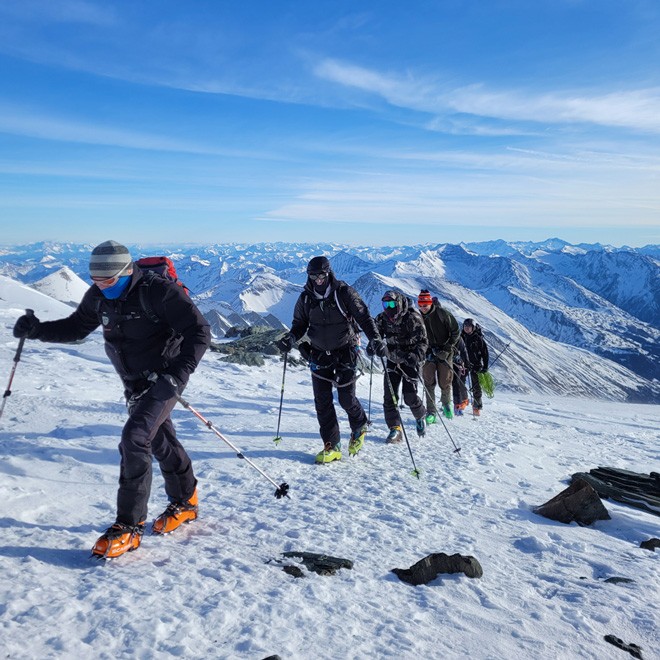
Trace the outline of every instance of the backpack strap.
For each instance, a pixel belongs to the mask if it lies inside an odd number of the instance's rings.
[[[140,305],[146,317],[154,323],[159,323],[160,319],[155,312],[150,300],[149,292],[151,283],[157,275],[152,271],[144,271],[144,275],[140,283],[138,292]]]

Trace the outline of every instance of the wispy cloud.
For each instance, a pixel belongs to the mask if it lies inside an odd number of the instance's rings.
[[[105,27],[115,24],[116,18],[114,11],[105,3],[101,4],[79,0],[22,0],[18,2],[6,2],[0,3],[0,14],[28,22],[43,23],[73,23],[93,25]]]
[[[584,123],[651,132],[660,132],[660,87],[599,93],[554,91],[540,94],[534,90],[492,91],[482,84],[451,88],[445,83],[412,75],[386,74],[352,64],[326,58],[315,67],[315,74],[323,79],[379,96],[388,103],[395,106],[442,116],[429,122],[428,127],[436,130],[441,127],[448,113],[464,113],[472,116],[510,121],[552,124]],[[491,127],[491,130],[516,131],[512,128],[499,129]],[[481,127],[473,126],[471,132],[478,132]]]
[[[194,154],[217,155],[227,156],[268,158],[273,156],[262,151],[256,152],[216,148],[201,144],[174,139],[169,137],[106,126],[99,124],[65,119],[32,113],[21,108],[0,105],[0,133],[4,133],[54,141],[100,145],[142,150],[176,152]]]

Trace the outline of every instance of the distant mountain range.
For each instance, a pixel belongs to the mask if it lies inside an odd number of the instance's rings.
[[[262,323],[276,328],[290,325],[293,308],[306,279],[305,265],[313,255],[327,254],[338,277],[354,285],[375,315],[380,311],[380,298],[386,289],[397,289],[414,299],[421,288],[428,288],[460,321],[470,315],[482,326],[494,354],[509,344],[500,362],[502,387],[527,391],[535,388],[552,393],[623,397],[637,401],[660,402],[660,245],[636,248],[570,244],[557,238],[538,243],[497,241],[473,243],[388,247],[351,247],[335,243],[319,244],[273,244],[158,247],[130,246],[134,257],[165,253],[173,259],[180,276],[211,323],[216,336],[222,337],[229,327]],[[72,272],[89,283],[87,266],[92,245],[40,243],[0,248],[0,274],[32,286],[66,303],[77,300],[86,283],[70,281]],[[69,282],[65,293],[53,294],[53,278]]]

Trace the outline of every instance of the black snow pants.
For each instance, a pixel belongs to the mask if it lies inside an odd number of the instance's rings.
[[[419,376],[418,370],[406,365],[398,365],[387,360],[387,372],[394,392],[397,397],[401,385],[404,403],[410,408],[414,418],[418,420],[426,415],[426,409],[418,394],[417,387]],[[398,408],[393,402],[390,390],[385,375],[384,378],[384,398],[383,405],[385,421],[389,428],[402,425]]]
[[[367,424],[367,416],[360,402],[356,396],[357,352],[354,347],[347,347],[328,353],[312,349],[310,365],[315,406],[320,434],[324,444],[335,446],[340,443],[340,431],[333,398],[333,387],[337,387],[337,397],[340,405],[346,411],[352,432],[360,429]]]
[[[165,490],[170,502],[187,501],[193,494],[197,483],[189,456],[177,438],[170,415],[177,402],[176,397],[163,401],[155,399],[145,387],[144,380],[134,384],[129,383],[126,390],[129,412],[129,417],[123,429],[119,449],[121,455],[119,485],[117,500],[117,521],[129,525],[145,522],[147,517],[147,507],[151,489],[153,456],[158,461],[165,484]]]
[[[473,407],[477,409],[483,409],[482,398],[482,389],[478,379],[478,372],[474,371],[470,371],[471,390],[473,398]]]

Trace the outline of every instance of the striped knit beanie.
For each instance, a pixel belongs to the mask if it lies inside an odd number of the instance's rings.
[[[427,290],[421,290],[421,291],[418,297],[418,305],[432,305],[433,301],[430,292]]]
[[[130,253],[126,247],[114,241],[110,240],[102,243],[95,247],[91,254],[89,268],[91,277],[102,277],[108,279],[120,274],[127,275],[132,273],[132,261]]]

